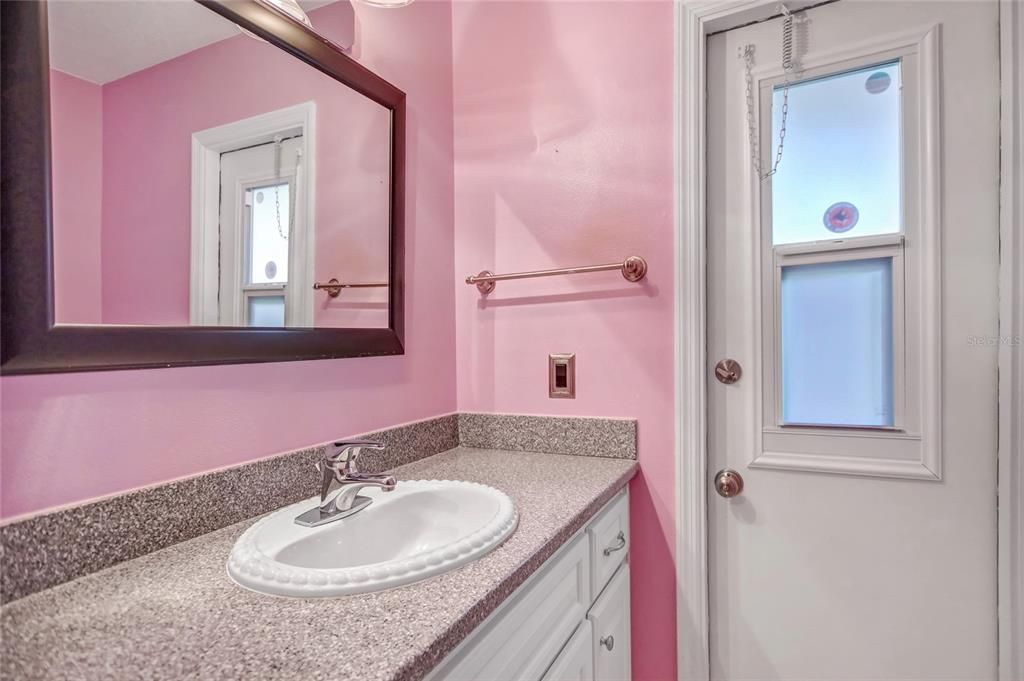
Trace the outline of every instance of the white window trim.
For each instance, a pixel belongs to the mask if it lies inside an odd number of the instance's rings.
[[[289,288],[291,292],[292,309],[290,326],[313,327],[313,290],[315,244],[316,106],[314,100],[197,132],[192,137],[190,323],[199,326],[217,326],[220,315],[218,303],[219,271],[220,153],[269,141],[283,131],[300,128],[303,136],[302,154],[304,175],[299,180],[304,184],[299,190],[301,205],[296,200],[296,210],[303,214],[305,229],[296,231],[290,250]]]
[[[939,25],[930,25],[919,29],[889,35],[838,50],[811,53],[800,59],[802,80],[900,59],[903,73],[902,235],[849,238],[771,247],[770,218],[771,179],[762,182],[748,167],[756,243],[755,280],[760,288],[755,294],[762,303],[753,334],[764,372],[753,392],[754,412],[761,420],[750,467],[941,481],[941,208],[939,160],[940,142],[940,74]],[[856,258],[893,256],[894,363],[896,427],[876,429],[780,426],[778,274],[782,259],[791,264],[849,259],[854,250]],[[752,73],[758,96],[756,117],[763,139],[770,138],[771,116],[761,116],[761,110],[770,111],[772,87],[782,80],[784,73],[780,63],[760,66]],[[761,144],[764,154],[771,154],[770,145]]]

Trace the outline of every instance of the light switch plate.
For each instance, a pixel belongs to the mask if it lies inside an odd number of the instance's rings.
[[[576,395],[575,376],[575,354],[571,353],[549,354],[549,398],[561,398],[574,399]]]

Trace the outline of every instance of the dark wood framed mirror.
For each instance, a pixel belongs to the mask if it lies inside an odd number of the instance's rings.
[[[54,177],[61,172],[54,159],[51,110],[52,73],[48,9],[46,2],[0,2],[2,14],[2,170],[2,270],[0,276],[3,375],[305,360],[403,354],[406,94],[346,55],[342,49],[305,24],[258,0],[199,0],[190,6],[231,27],[235,33],[220,42],[240,41],[242,48],[271,50],[328,83],[382,108],[387,124],[375,127],[386,156],[367,159],[368,144],[342,144],[364,153],[353,162],[376,168],[374,181],[348,191],[349,205],[360,207],[374,195],[380,203],[379,277],[368,270],[348,278],[321,272],[320,254],[333,250],[360,255],[361,244],[339,247],[336,236],[319,232],[338,212],[333,204],[316,203],[316,272],[302,264],[314,262],[311,246],[303,257],[296,256],[295,222],[306,204],[313,207],[312,188],[330,179],[313,173],[298,147],[288,185],[281,170],[286,142],[310,132],[272,135],[244,148],[265,145],[278,185],[240,182],[238,242],[247,244],[236,268],[249,274],[225,285],[226,239],[223,231],[205,237],[214,271],[205,273],[213,288],[196,292],[203,277],[196,236],[203,207],[227,205],[223,168],[204,205],[197,197],[197,157],[224,158],[224,146],[195,130],[191,142],[191,195],[173,205],[191,241],[191,259],[176,263],[172,278],[155,276],[153,269],[180,251],[162,244],[147,261],[137,238],[145,227],[159,220],[128,215],[130,230],[115,238],[103,231],[103,253],[127,252],[131,280],[103,271],[103,291],[130,291],[147,295],[108,313],[79,316],[65,304],[79,290],[98,296],[81,277],[62,271],[53,252],[77,254],[78,243],[93,244],[99,237],[64,241],[54,231],[64,214],[77,215],[90,192],[70,211],[54,202]],[[364,287],[376,287],[376,301],[350,303],[354,309],[372,309],[376,322],[360,326],[358,314],[326,327],[312,321],[314,299],[316,319],[332,310],[333,300]],[[256,253],[261,228],[274,233],[275,211],[278,236],[290,244],[277,247],[282,255]],[[155,301],[163,291],[172,291],[169,279],[186,282],[173,290],[177,307],[154,315]],[[104,216],[127,203],[127,197],[150,192],[135,186],[93,212]],[[317,130],[322,137],[337,120],[325,109]],[[232,222],[221,213],[208,218],[215,231]],[[305,317],[289,308],[290,294],[304,301]],[[316,170],[330,170],[320,139]],[[243,128],[254,120],[252,111],[235,112]],[[162,212],[165,204],[150,197],[149,211]],[[141,176],[141,162],[122,175]],[[96,59],[97,70],[120,60]],[[269,227],[258,227],[258,214],[266,214]],[[112,122],[103,129],[119,132],[126,127]],[[147,177],[144,186],[158,186],[160,180]],[[154,5],[160,3],[107,3],[113,5]],[[105,167],[101,177],[106,184],[111,172]],[[170,117],[187,117],[174,109]],[[166,184],[181,185],[177,176]],[[319,189],[317,200],[330,193]],[[363,252],[360,263],[372,259]]]

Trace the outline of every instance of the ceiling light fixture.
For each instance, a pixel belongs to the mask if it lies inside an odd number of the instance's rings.
[[[412,3],[415,0],[357,0],[363,4],[379,8],[385,8],[389,9],[405,7]]]
[[[312,29],[313,25],[309,17],[296,0],[258,0],[263,4],[286,15]],[[238,25],[239,30],[246,35],[262,42],[267,42],[260,37]]]
[[[259,0],[262,2],[284,13],[309,27],[312,27],[312,23],[309,17],[299,4],[297,0]]]

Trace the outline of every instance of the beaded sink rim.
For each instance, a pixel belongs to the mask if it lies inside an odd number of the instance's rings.
[[[399,486],[424,485],[426,489],[452,485],[465,488],[484,490],[494,494],[499,505],[493,517],[478,530],[458,540],[400,560],[354,567],[328,568],[304,568],[281,563],[257,548],[256,539],[263,527],[280,514],[296,513],[308,506],[309,500],[305,499],[270,513],[245,530],[232,547],[226,566],[229,577],[238,585],[261,593],[301,598],[312,597],[331,597],[379,591],[404,585],[432,577],[454,569],[486,555],[503,543],[518,526],[518,513],[509,497],[502,490],[483,484],[465,480],[400,480]]]

